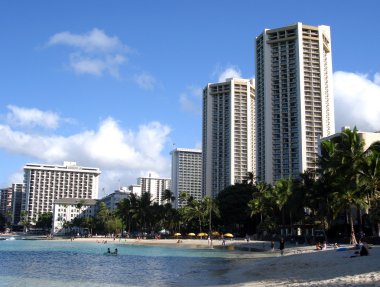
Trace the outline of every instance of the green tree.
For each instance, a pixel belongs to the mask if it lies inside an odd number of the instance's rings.
[[[48,213],[43,213],[38,215],[38,220],[37,218],[36,226],[37,228],[41,228],[45,231],[47,231],[51,229],[52,227],[53,214],[50,212],[46,212]]]

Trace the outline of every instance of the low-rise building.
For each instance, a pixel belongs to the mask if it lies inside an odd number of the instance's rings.
[[[97,208],[97,204],[98,200],[92,199],[65,198],[64,198],[54,200],[53,209],[53,220],[52,227],[54,235],[63,235],[71,232],[78,233],[88,233],[89,231],[84,228],[75,227],[73,228],[69,227],[69,223],[76,218],[90,218],[96,215]]]

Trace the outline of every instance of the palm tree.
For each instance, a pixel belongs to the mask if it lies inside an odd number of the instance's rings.
[[[205,216],[205,211],[204,207],[201,203],[201,202],[195,199],[190,198],[188,201],[188,204],[185,208],[185,212],[184,216],[186,221],[189,222],[195,219],[198,221],[199,227],[199,232],[202,232],[202,223]]]
[[[350,242],[354,244],[357,244],[354,228],[351,208],[354,204],[359,209],[363,204],[363,193],[361,192],[359,172],[365,161],[364,143],[359,136],[356,126],[352,131],[350,129],[346,129],[341,132],[340,136],[331,140],[322,143],[322,155],[319,161],[322,172],[322,176],[326,178],[326,182],[331,186],[330,196],[335,202],[330,206],[335,207],[334,214],[344,210],[348,211],[351,237]]]
[[[286,223],[285,222],[285,216],[284,207],[288,200],[292,192],[292,180],[290,179],[281,179],[277,181],[276,181],[274,187],[272,191],[274,202],[279,209],[279,210],[282,215],[282,224]]]
[[[167,188],[164,192],[163,196],[163,200],[167,201],[165,202],[171,204],[173,201],[174,203],[175,197],[173,194],[173,192],[168,189]]]
[[[23,227],[23,232],[25,233],[27,232],[30,225],[30,224],[27,217],[28,216],[28,212],[26,210],[22,210],[20,214],[21,220],[20,222]]]
[[[218,218],[220,215],[220,214],[218,206],[215,201],[211,197],[207,196],[205,198],[204,196],[203,202],[205,206],[205,212],[209,219],[209,235],[211,238],[212,230],[212,213],[214,213]]]

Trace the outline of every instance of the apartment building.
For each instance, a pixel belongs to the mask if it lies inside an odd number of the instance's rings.
[[[197,200],[202,200],[202,151],[198,149],[194,149],[176,148],[171,152],[172,158],[172,179],[171,190],[175,197],[174,207],[177,208],[185,206],[188,202],[180,200],[180,194],[185,193],[188,197],[190,196]]]
[[[321,137],[325,137],[334,133],[334,113],[330,27],[326,26],[311,26],[299,23],[292,25],[275,29],[267,29],[256,38],[256,77],[257,151],[257,179],[272,184],[280,178],[298,177],[300,173],[308,169],[315,169],[318,152],[318,142]]]
[[[28,219],[31,223],[37,221],[39,213],[53,212],[53,205],[56,200],[64,198],[87,199],[97,199],[98,195],[98,184],[100,172],[99,168],[85,167],[78,166],[75,162],[65,162],[61,165],[28,164],[24,166],[24,180],[26,196],[26,209],[28,212]]]
[[[141,177],[137,179],[137,184],[141,186],[141,194],[149,192],[151,194],[151,198],[153,203],[155,202],[161,205],[166,203],[163,199],[164,191],[171,188],[171,179],[167,178],[159,178],[151,177],[151,175],[148,176],[150,177]]]
[[[255,90],[253,80],[230,78],[224,82],[208,84],[203,91],[203,114],[202,133],[203,171],[202,185],[203,195],[208,195],[214,197],[221,191],[227,187],[234,184],[243,182],[249,172],[255,173],[256,150],[255,149]]]

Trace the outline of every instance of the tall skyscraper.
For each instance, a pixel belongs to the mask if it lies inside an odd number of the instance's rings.
[[[13,195],[12,200],[13,218],[13,225],[18,225],[20,222],[22,218],[21,217],[21,211],[26,210],[26,195],[24,185],[23,183],[13,183],[12,186]]]
[[[63,198],[90,199],[97,199],[98,195],[98,184],[100,172],[99,168],[83,167],[77,166],[75,162],[64,162],[63,166],[53,165],[28,164],[24,166],[24,180],[26,195],[26,208],[28,212],[28,218],[30,222],[38,220],[38,215],[42,213],[53,212],[53,205],[55,200]]]
[[[241,183],[246,177],[248,172],[255,173],[255,92],[253,80],[240,79],[232,78],[220,83],[208,84],[203,91],[203,138],[202,142],[203,148],[203,175],[202,184],[203,194],[215,197],[221,191],[227,187],[236,183]]]
[[[171,180],[167,178],[159,178],[151,177],[151,175],[148,176],[150,177],[142,177],[138,178],[137,182],[141,187],[141,194],[148,192],[151,194],[151,198],[153,203],[155,202],[161,205],[166,203],[163,199],[164,191],[171,188]]]
[[[202,199],[202,151],[198,149],[194,149],[176,148],[171,152],[172,158],[172,179],[171,190],[175,197],[175,202],[174,207],[176,208],[185,206],[187,203],[186,201],[182,202],[180,198],[181,193],[186,193],[187,196],[191,196],[195,199],[200,200]]]
[[[315,169],[318,152],[318,140],[322,137],[328,136],[334,133],[334,117],[330,28],[326,26],[310,26],[297,23],[297,24],[275,29],[267,29],[256,38],[256,102],[257,124],[257,180],[272,183],[281,178],[297,177],[301,173],[308,169]]]

